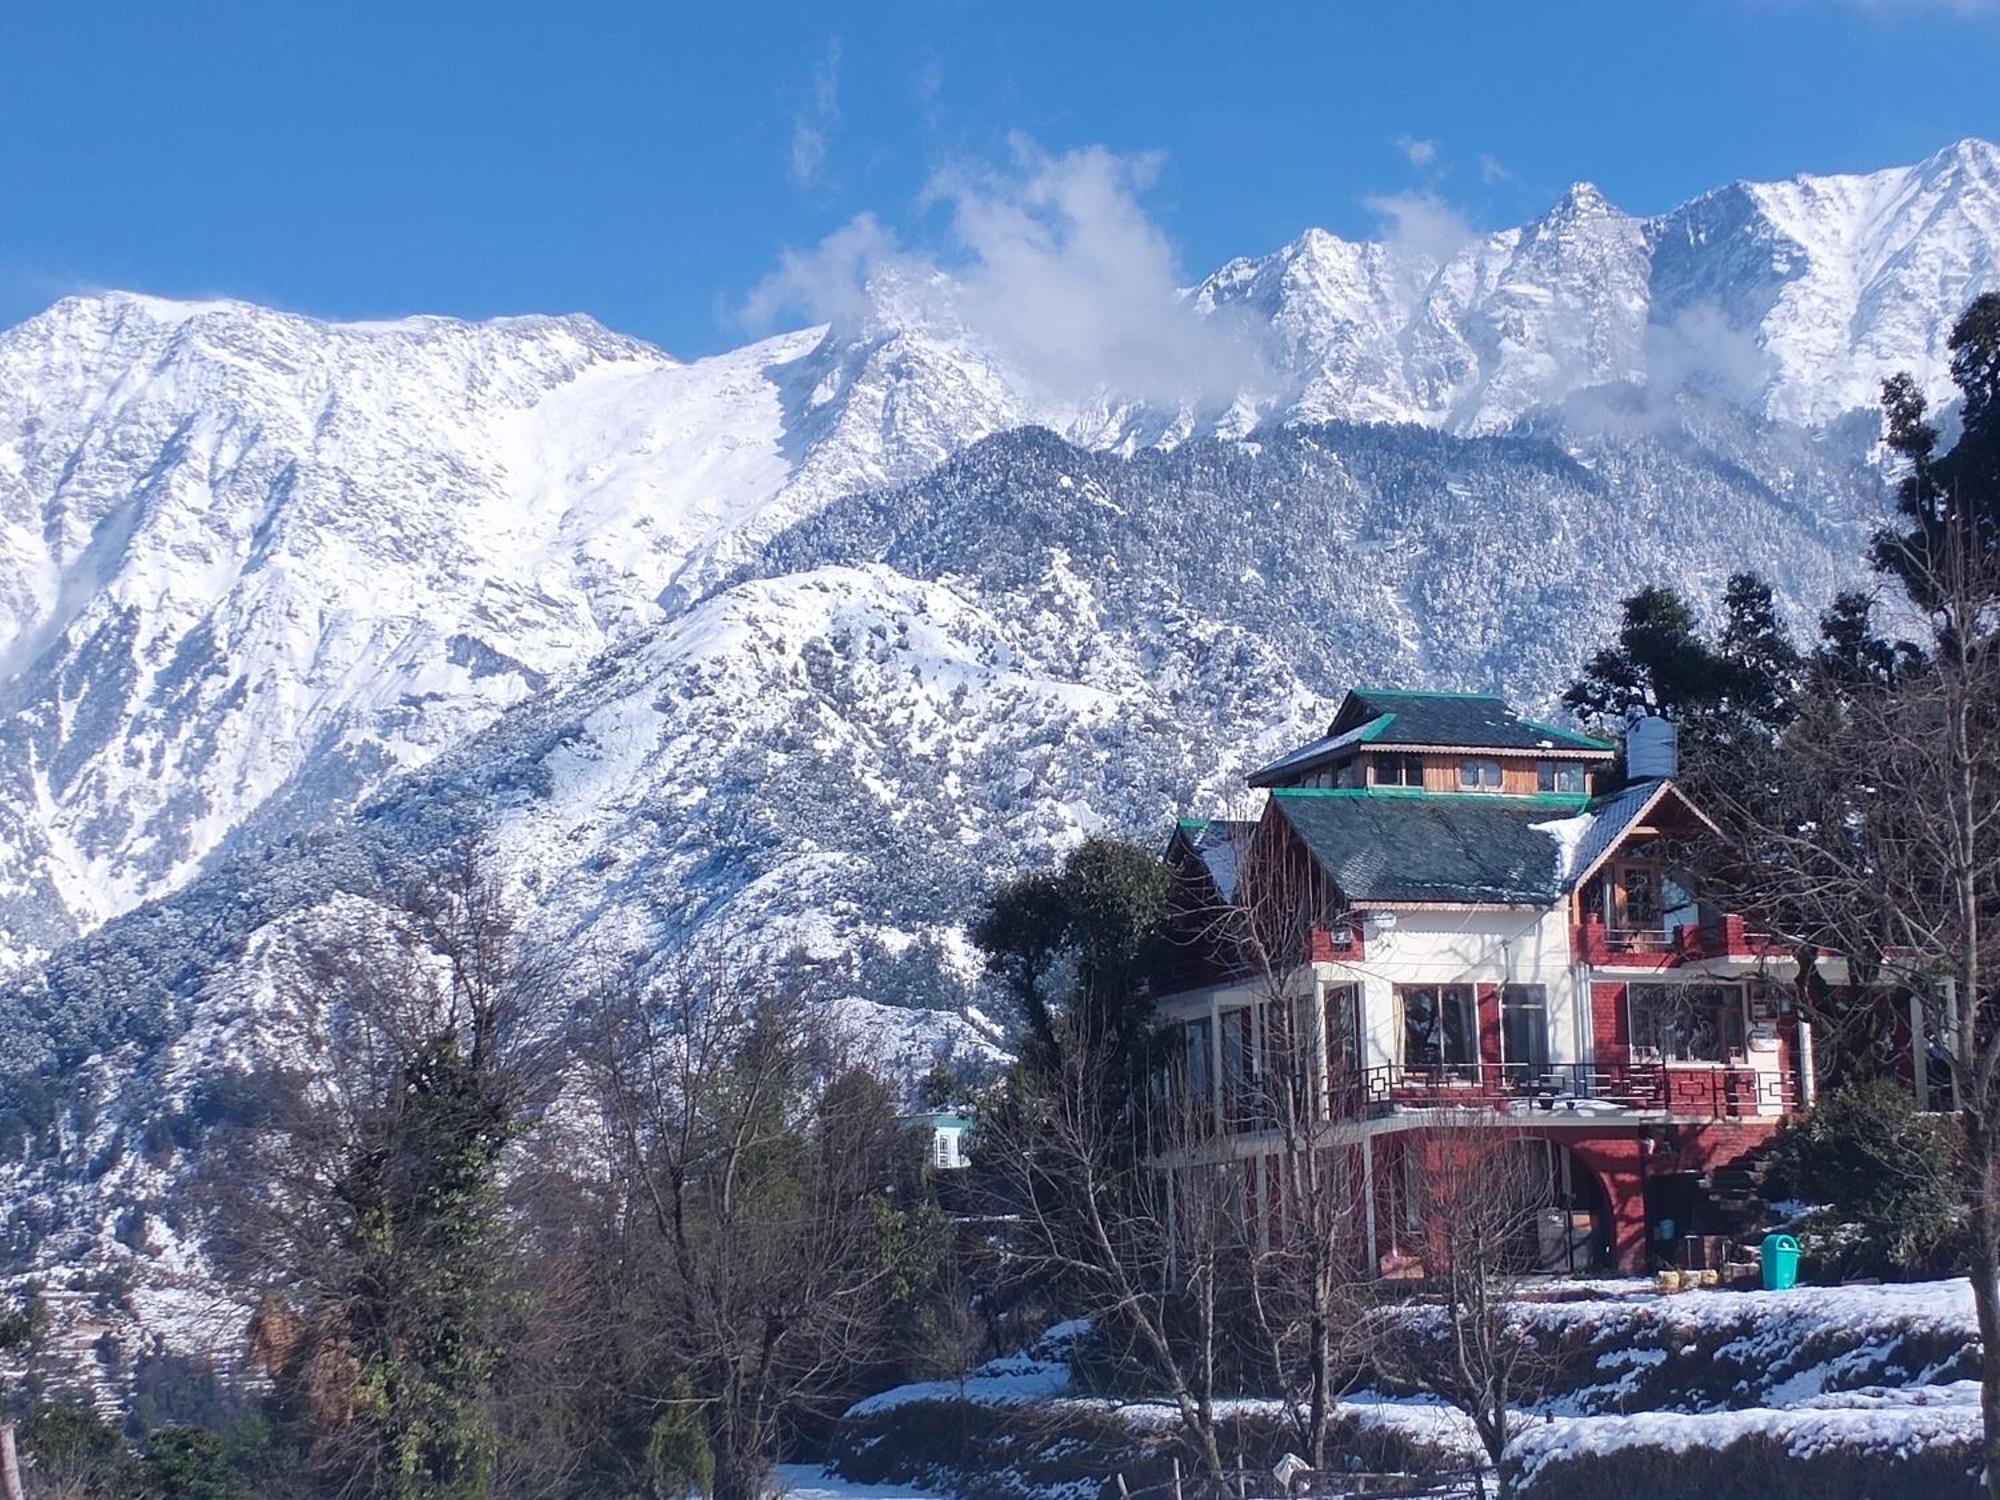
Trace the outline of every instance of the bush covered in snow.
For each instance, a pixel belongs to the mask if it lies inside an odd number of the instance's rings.
[[[1523,1500],[1604,1500],[1608,1496],[1645,1496],[1652,1500],[1973,1500],[1980,1493],[1978,1384],[1968,1381],[1949,1386],[1851,1392],[1784,1409],[1759,1409],[1708,1415],[1654,1412],[1622,1418],[1572,1418],[1528,1428],[1516,1445],[1511,1461]]]

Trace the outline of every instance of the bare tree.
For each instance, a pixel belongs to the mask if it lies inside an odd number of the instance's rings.
[[[1007,1094],[981,1122],[981,1158],[998,1198],[995,1211],[1010,1228],[1006,1255],[1016,1275],[1049,1285],[1062,1308],[1091,1321],[1101,1336],[1130,1346],[1148,1375],[1164,1385],[1196,1464],[1218,1492],[1226,1478],[1216,1423],[1219,1335],[1228,1249],[1237,1242],[1246,1208],[1240,1166],[1208,1154],[1216,1134],[1210,1102],[1170,1070],[1163,1074],[1140,1140],[1131,1139],[1130,1124],[1103,1104],[1124,1083],[1124,1059],[1057,1016],[1051,1024],[1059,1044],[1045,1063],[1015,1070]]]
[[[1358,1103],[1359,1079],[1354,1017],[1337,989],[1330,998],[1314,978],[1314,949],[1346,925],[1348,915],[1302,850],[1243,829],[1233,837],[1229,864],[1239,875],[1232,889],[1195,916],[1203,945],[1226,955],[1249,997],[1245,1077],[1228,1081],[1235,1124],[1253,1131],[1252,1168],[1261,1187],[1257,1212],[1235,1218],[1255,1361],[1283,1403],[1301,1451],[1315,1469],[1327,1466],[1327,1436],[1339,1395],[1363,1375],[1378,1286],[1367,1252],[1358,1174],[1351,1170],[1356,1149],[1338,1134]]]
[[[1927,552],[1899,555],[1929,616],[1933,642],[1925,654],[1902,653],[1898,668],[1847,681],[1820,680],[1802,701],[1797,719],[1771,747],[1705,770],[1703,795],[1726,835],[1706,856],[1708,879],[1732,906],[1781,936],[1800,957],[1799,998],[1816,1019],[1835,1025],[1909,1003],[1932,1048],[1925,1065],[1943,1069],[1967,1143],[1957,1169],[1971,1240],[1972,1287],[1984,1348],[1982,1398],[1989,1493],[2000,1498],[2000,1009],[2000,676],[2000,571],[1955,528]]]
[[[1497,1473],[1502,1497],[1513,1492],[1504,1460],[1521,1407],[1547,1394],[1560,1368],[1560,1352],[1551,1335],[1534,1329],[1523,1303],[1527,1277],[1535,1268],[1541,1215],[1556,1202],[1549,1143],[1513,1128],[1471,1119],[1441,1123],[1405,1141],[1416,1165],[1408,1177],[1415,1208],[1426,1228],[1424,1300],[1385,1315],[1378,1356],[1388,1373],[1448,1402],[1468,1416]]]
[[[783,1440],[800,1419],[852,1397],[856,1376],[889,1347],[895,1293],[913,1252],[887,1190],[911,1147],[882,1085],[847,1061],[813,1006],[711,955],[687,960],[650,987],[623,976],[605,986],[592,1005],[591,1063],[620,1199],[632,1208],[634,1307],[655,1331],[660,1366],[679,1386],[659,1393],[661,1403],[697,1403],[719,1500],[758,1500]]]

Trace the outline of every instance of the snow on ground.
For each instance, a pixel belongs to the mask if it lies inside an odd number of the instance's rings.
[[[778,1465],[773,1477],[772,1493],[776,1500],[939,1500],[935,1493],[915,1488],[882,1483],[863,1484],[846,1480],[819,1466],[802,1464]]]
[[[1553,1461],[1586,1456],[1603,1457],[1632,1447],[1678,1455],[1696,1447],[1722,1448],[1747,1437],[1762,1437],[1780,1444],[1788,1455],[1802,1461],[1836,1449],[1886,1462],[1906,1460],[1939,1443],[1975,1443],[1981,1432],[1978,1382],[1964,1380],[1947,1385],[1872,1389],[1815,1397],[1793,1406],[1703,1413],[1647,1412],[1627,1415],[1560,1418],[1528,1426],[1510,1447],[1527,1480]]]
[[[1762,1438],[1801,1462],[1836,1451],[1886,1463],[1978,1437],[1978,1384],[1949,1377],[1965,1368],[1961,1355],[1928,1368],[1898,1367],[1911,1351],[1961,1350],[1977,1337],[1969,1286],[1963,1278],[1919,1284],[1799,1288],[1784,1292],[1701,1291],[1667,1295],[1638,1280],[1558,1284],[1532,1310],[1543,1328],[1588,1330],[1596,1367],[1610,1383],[1574,1392],[1521,1419],[1514,1448],[1529,1475],[1562,1460],[1642,1448],[1668,1454]],[[965,1383],[931,1382],[900,1387],[861,1401],[850,1415],[886,1412],[911,1402],[964,1400],[983,1405],[1020,1406],[1042,1402],[1093,1407],[1137,1431],[1170,1428],[1178,1420],[1170,1401],[1072,1396],[1067,1354],[1083,1327],[1063,1324],[1024,1354],[987,1363]],[[1479,1465],[1485,1457],[1469,1418],[1434,1399],[1364,1391],[1341,1399],[1339,1416]],[[1641,1385],[1640,1378],[1672,1360],[1704,1360],[1727,1369],[1719,1385]],[[1217,1402],[1217,1415],[1224,1419],[1278,1413],[1275,1400],[1233,1399]],[[1627,1410],[1621,1392],[1634,1398],[1706,1410]],[[1728,1394],[1735,1370],[1757,1372]],[[1905,1378],[1904,1385],[1860,1385],[1860,1381]]]
[[[1026,1352],[985,1362],[963,1382],[944,1380],[909,1383],[869,1396],[849,1409],[848,1418],[865,1417],[914,1402],[960,1400],[977,1405],[1020,1405],[1060,1397],[1071,1389],[1070,1349],[1090,1329],[1086,1321],[1074,1320],[1053,1326]]]

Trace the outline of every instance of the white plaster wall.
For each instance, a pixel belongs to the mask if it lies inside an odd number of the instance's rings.
[[[1355,982],[1362,986],[1364,1066],[1385,1066],[1401,1062],[1401,1019],[1395,993],[1397,985],[1535,983],[1546,987],[1551,1062],[1587,1062],[1587,1045],[1588,1006],[1571,953],[1569,927],[1561,909],[1542,911],[1397,912],[1393,929],[1368,928],[1363,962],[1318,966],[1327,983]]]

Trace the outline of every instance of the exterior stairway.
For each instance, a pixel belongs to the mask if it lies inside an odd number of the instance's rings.
[[[1781,1133],[1761,1142],[1740,1158],[1707,1174],[1702,1184],[1707,1220],[1715,1226],[1715,1232],[1726,1234],[1744,1246],[1755,1244],[1779,1220],[1767,1193],[1767,1184],[1777,1164]]]

